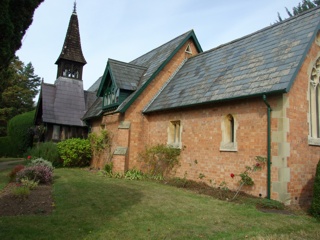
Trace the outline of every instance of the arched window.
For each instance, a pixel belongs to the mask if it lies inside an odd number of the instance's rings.
[[[222,132],[222,141],[220,145],[220,150],[223,151],[237,151],[236,132],[236,123],[233,115],[229,114],[223,117],[221,126]]]
[[[320,82],[320,57],[319,57],[316,62],[312,69],[311,76],[310,75],[309,98],[309,109],[310,123],[309,134],[311,139],[320,139]]]

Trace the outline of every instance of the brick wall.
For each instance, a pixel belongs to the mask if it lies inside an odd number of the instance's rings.
[[[290,120],[290,130],[287,137],[290,144],[290,155],[288,158],[288,166],[290,169],[290,181],[288,184],[288,190],[291,194],[291,198],[292,202],[302,204],[309,203],[312,196],[314,178],[317,164],[320,159],[320,146],[313,146],[308,144],[309,126],[309,100],[308,95],[310,76],[312,68],[314,65],[316,60],[320,55],[320,47],[315,43],[313,43],[311,48],[307,55],[305,60],[289,93],[288,92],[289,107],[287,111],[287,116]]]

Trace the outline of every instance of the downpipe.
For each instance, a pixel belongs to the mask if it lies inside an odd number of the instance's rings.
[[[271,112],[272,110],[270,105],[267,101],[267,98],[265,94],[263,96],[263,100],[267,107],[267,199],[271,199]]]

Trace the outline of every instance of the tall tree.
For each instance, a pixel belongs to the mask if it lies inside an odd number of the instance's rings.
[[[303,0],[302,3],[299,3],[298,6],[294,7],[293,8],[291,13],[288,9],[289,8],[285,8],[287,13],[289,17],[292,17],[299,14],[303,12],[311,9],[316,7],[320,5],[320,0],[313,0],[315,1],[307,0]],[[283,21],[282,16],[281,18],[279,11],[278,13],[278,21]]]
[[[31,24],[33,19],[33,15],[35,10],[44,0],[1,0],[0,3],[0,72],[6,69],[15,55],[16,50],[18,50],[21,46],[21,41],[26,31]]]
[[[39,91],[39,87],[41,83],[41,78],[34,74],[34,69],[31,63],[24,65],[16,56],[9,66],[6,71],[2,71],[2,74],[0,74],[0,83],[1,81],[0,90],[0,136],[5,136],[6,132],[7,122],[13,117],[19,114],[30,111],[34,109],[34,104],[33,100]],[[5,77],[6,81],[3,81],[2,77]]]

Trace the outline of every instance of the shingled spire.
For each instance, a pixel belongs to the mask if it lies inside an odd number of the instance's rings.
[[[83,55],[81,45],[78,20],[76,9],[76,3],[75,1],[73,12],[71,16],[67,32],[61,53],[55,64],[59,65],[58,66],[57,78],[61,77],[59,76],[82,80],[82,76],[83,66],[87,63]]]

